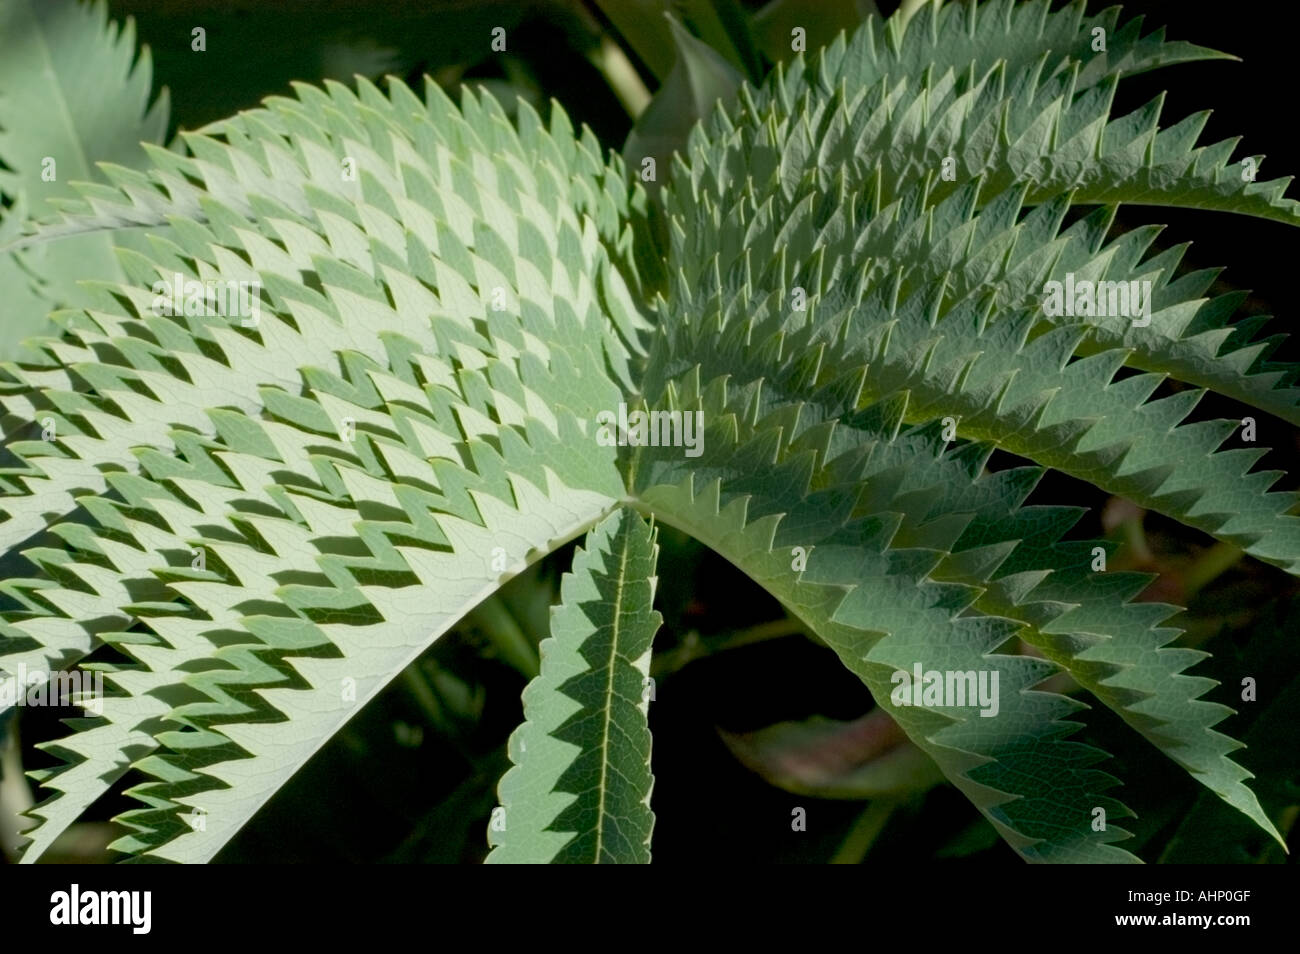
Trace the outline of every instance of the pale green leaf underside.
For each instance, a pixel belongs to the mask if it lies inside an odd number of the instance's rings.
[[[129,19],[121,29],[106,17],[106,4],[58,0],[3,0],[0,4],[0,163],[0,193],[26,200],[22,212],[40,219],[55,212],[58,200],[77,196],[70,183],[100,178],[94,163],[107,162],[139,167],[146,160],[140,142],[161,143],[167,126],[169,108],[165,89],[150,106],[151,67],[148,49],[137,52],[134,27]],[[121,279],[108,235],[95,235],[0,256],[0,283],[6,290],[6,310],[0,326],[0,357],[12,358],[23,338],[50,331],[45,319],[52,307],[83,302],[74,282],[87,279]],[[8,239],[0,227],[0,246]]]
[[[92,522],[56,524],[69,549],[28,550],[28,558],[63,582],[11,580],[4,587],[30,608],[6,621],[4,666],[66,664],[108,640],[138,661],[137,669],[109,673],[109,683],[131,695],[105,704],[104,723],[56,748],[71,766],[45,783],[57,796],[38,806],[31,859],[130,765],[159,779],[134,790],[149,807],[122,819],[137,830],[117,847],[176,860],[208,859],[371,694],[510,575],[594,523],[621,491],[611,452],[570,453],[596,409],[616,403],[632,339],[620,337],[643,323],[590,218],[578,218],[569,190],[588,189],[586,202],[617,201],[587,185],[597,174],[570,171],[581,148],[569,137],[567,158],[541,126],[516,134],[498,109],[472,126],[433,90],[429,106],[395,85],[399,106],[367,87],[365,105],[344,90],[240,118],[224,135],[258,132],[277,171],[264,197],[236,148],[205,139],[194,179],[246,176],[236,210],[205,196],[205,225],[179,219],[169,237],[151,240],[155,262],[128,252],[121,261],[134,282],[87,313],[57,315],[66,335],[43,345],[47,365],[12,371],[33,416],[49,415],[59,439],[9,445],[28,465],[10,472],[4,532],[20,543],[53,511],[80,509]],[[264,296],[258,322],[155,314],[151,285],[174,274],[261,281]],[[334,180],[335,199],[310,177],[327,150],[357,157],[359,181]],[[371,123],[326,131],[330,118],[347,112]],[[118,363],[98,358],[96,343],[116,340]],[[522,157],[550,145],[556,164]],[[106,474],[92,464],[109,459],[126,471]],[[201,549],[207,568],[191,570],[191,554]],[[79,392],[73,373],[92,383],[92,395]],[[305,272],[319,277],[319,292],[303,286]],[[196,659],[218,665],[186,676]]]

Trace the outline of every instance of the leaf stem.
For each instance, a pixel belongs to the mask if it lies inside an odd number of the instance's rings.
[[[856,821],[843,842],[831,860],[831,864],[860,864],[884,828],[897,803],[888,799],[877,799],[870,802]]]
[[[20,856],[20,847],[24,841],[20,827],[25,816],[21,814],[31,809],[35,803],[24,773],[18,739],[17,717],[11,717],[7,730],[8,736],[0,746],[0,848],[5,858],[15,863]]]
[[[1185,598],[1189,599],[1212,581],[1241,561],[1244,556],[1244,551],[1229,542],[1217,542],[1201,555],[1188,569],[1184,575],[1183,583]]]
[[[652,664],[652,673],[657,676],[673,672],[698,659],[761,642],[793,635],[806,634],[806,627],[797,620],[787,616],[782,619],[774,620],[732,633],[720,639],[708,641],[701,639],[696,631],[692,631],[680,645],[668,653],[655,659]]]
[[[642,113],[651,100],[651,94],[624,50],[607,35],[602,35],[598,46],[588,54],[589,61],[602,75],[629,116],[634,120]]]
[[[469,614],[470,621],[484,632],[503,660],[507,662],[529,679],[535,678],[540,672],[539,653],[497,593],[485,600]]]

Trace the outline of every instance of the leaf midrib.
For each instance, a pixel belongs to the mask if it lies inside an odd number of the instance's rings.
[[[613,603],[612,635],[607,663],[606,689],[601,742],[601,761],[598,800],[594,861],[598,864],[603,852],[603,836],[606,813],[606,797],[609,759],[609,734],[612,723],[615,665],[618,654],[621,615],[628,562],[629,541],[626,535],[620,548],[618,573],[615,582],[615,597]]]

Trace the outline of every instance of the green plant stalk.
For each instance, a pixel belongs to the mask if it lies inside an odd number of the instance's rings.
[[[589,61],[602,75],[630,117],[634,120],[642,113],[651,100],[651,94],[624,50],[607,35],[602,35],[598,46],[588,54]]]
[[[697,634],[692,633],[688,640],[670,652],[656,658],[652,663],[652,673],[657,676],[677,671],[695,660],[742,647],[788,636],[806,634],[806,627],[797,620],[788,617],[760,624],[731,634],[719,640],[707,641],[698,638]]]
[[[425,678],[418,662],[403,670],[402,679],[404,687],[428,720],[457,751],[477,773],[479,767],[478,760],[466,745],[452,719],[445,711],[436,695]]]
[[[1189,599],[1222,574],[1240,562],[1245,554],[1241,549],[1230,543],[1220,541],[1208,549],[1187,571],[1184,576],[1184,592]]]
[[[450,721],[439,702],[435,694],[425,680],[418,663],[403,670],[402,681],[408,693],[431,724],[445,732],[449,732],[451,727]]]
[[[1123,521],[1120,526],[1124,541],[1139,564],[1144,565],[1151,563],[1154,557],[1147,543],[1142,517],[1137,516]]]
[[[830,861],[831,864],[859,864],[865,857],[885,826],[897,803],[890,800],[878,799],[870,802],[867,807],[857,819],[840,847]]]
[[[24,817],[22,813],[31,809],[35,803],[23,771],[16,720],[9,727],[9,737],[0,747],[0,849],[11,863],[17,860],[19,847],[24,840],[19,826]]]
[[[498,595],[494,594],[484,601],[468,615],[472,623],[482,629],[503,660],[515,668],[528,679],[534,678],[541,672],[538,651]]]

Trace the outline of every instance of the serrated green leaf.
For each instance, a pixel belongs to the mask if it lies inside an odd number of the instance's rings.
[[[26,201],[9,212],[0,228],[0,245],[13,237],[26,215],[39,220],[55,213],[58,200],[77,196],[70,183],[103,179],[95,165],[100,161],[140,167],[145,161],[140,142],[161,143],[168,123],[168,99],[164,89],[150,107],[151,69],[149,50],[136,51],[134,23],[128,18],[122,27],[108,20],[104,1],[84,4],[71,0],[3,0],[0,4],[0,193]],[[21,341],[39,332],[48,332],[47,313],[55,307],[83,302],[75,283],[80,280],[121,278],[108,237],[97,235],[0,256],[0,284],[7,288],[2,357],[12,357]]]
[[[491,863],[644,863],[650,861],[650,840],[654,818],[649,805],[651,791],[648,672],[652,640],[662,618],[653,609],[656,551],[652,529],[634,512],[622,507],[591,530],[562,583],[561,602],[552,612],[552,636],[542,643],[542,670],[524,692],[525,723],[511,736],[509,751],[513,766],[500,783],[501,806],[489,826]]]

